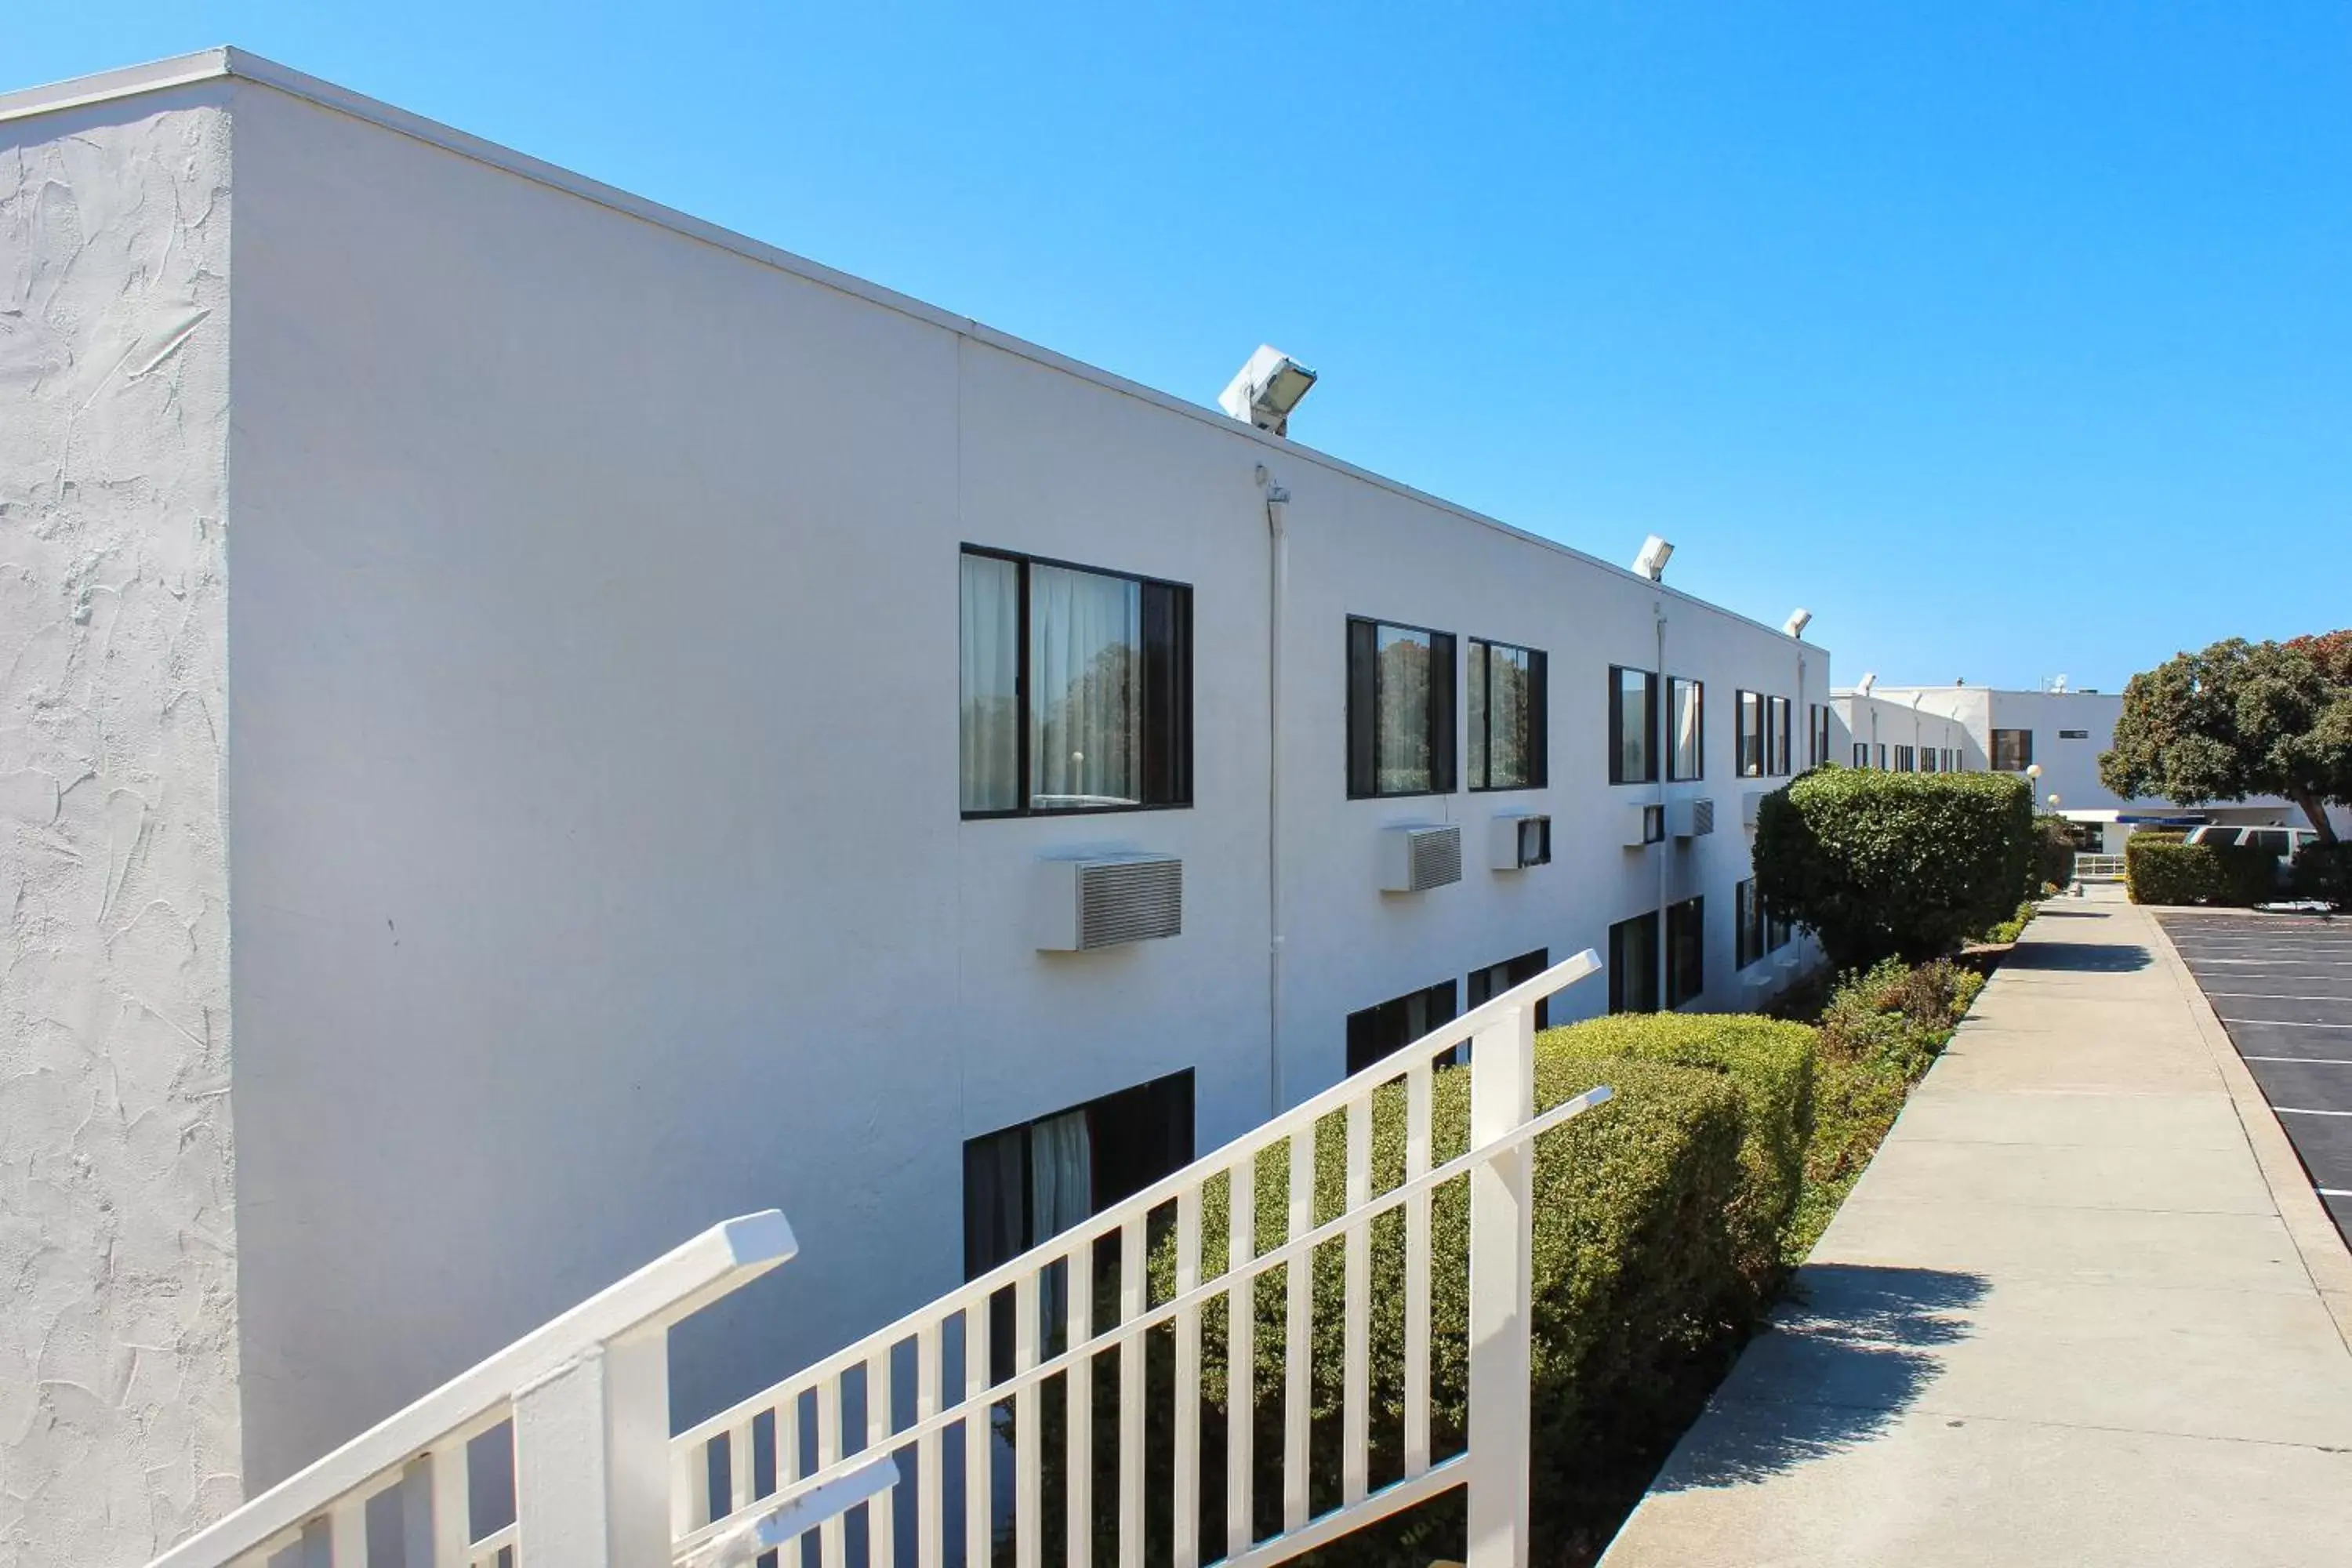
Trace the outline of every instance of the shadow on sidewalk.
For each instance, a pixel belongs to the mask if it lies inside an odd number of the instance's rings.
[[[1797,1277],[1798,1298],[1777,1313],[1772,1329],[1751,1343],[1736,1371],[1653,1484],[1661,1492],[1757,1481],[1856,1445],[1889,1427],[1915,1402],[1937,1373],[1937,1350],[1969,1337],[1969,1313],[1990,1289],[1982,1276],[1960,1272],[1831,1264],[1808,1266]]]
[[[2112,944],[2038,941],[2020,944],[2003,959],[2003,968],[2084,973],[2129,973],[2147,968],[2152,961],[2147,948],[2136,944]]]

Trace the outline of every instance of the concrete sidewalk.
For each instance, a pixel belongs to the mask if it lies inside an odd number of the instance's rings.
[[[2352,1262],[2213,1013],[2148,914],[2120,901],[2054,900],[1997,974],[1800,1274],[1801,1300],[1753,1343],[1606,1555],[1604,1568],[1754,1568],[1764,1565],[2342,1564],[2352,1562]]]

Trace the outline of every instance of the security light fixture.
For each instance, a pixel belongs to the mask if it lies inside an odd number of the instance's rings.
[[[1876,678],[1874,672],[1864,672],[1856,688],[1857,695],[1868,696],[1874,686]]]
[[[1278,436],[1286,436],[1287,417],[1318,380],[1317,374],[1269,345],[1261,345],[1247,360],[1219,396],[1220,406],[1230,416]]]
[[[1647,537],[1633,565],[1633,570],[1654,582],[1662,581],[1663,572],[1675,547],[1659,536],[1654,534]]]
[[[1801,638],[1813,616],[1810,610],[1800,607],[1794,611],[1784,624],[1784,634],[1793,638]]]

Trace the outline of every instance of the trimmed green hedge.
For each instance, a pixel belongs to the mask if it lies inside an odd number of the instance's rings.
[[[2141,904],[2250,906],[2279,898],[2276,857],[2262,850],[2232,846],[2162,841],[2137,832],[2126,844],[2126,889],[2131,900]]]
[[[1861,967],[1890,955],[1920,962],[1950,952],[2011,912],[2034,861],[2035,834],[2030,790],[2018,775],[1987,773],[1906,773],[1826,767],[1805,774],[1761,801],[1753,851],[1758,889],[1769,906],[1816,932],[1837,968]]]
[[[1765,1302],[1778,1280],[1781,1237],[1795,1209],[1804,1175],[1805,1145],[1811,1130],[1814,1079],[1814,1030],[1800,1024],[1778,1021],[1757,1015],[1671,1014],[1612,1016],[1547,1032],[1538,1037],[1539,1051],[1562,1058],[1645,1059],[1723,1072],[1741,1100],[1743,1182],[1729,1217],[1743,1275],[1757,1306]]]
[[[1538,1105],[1547,1108],[1604,1083],[1617,1098],[1546,1135],[1537,1145],[1532,1271],[1534,1455],[1530,1474],[1538,1562],[1597,1544],[1703,1403],[1734,1345],[1750,1292],[1731,1217],[1748,1199],[1750,1100],[1769,1080],[1785,1102],[1797,1094],[1789,1071],[1764,1072],[1769,1047],[1720,1050],[1738,1069],[1575,1055],[1547,1043],[1537,1054]],[[1468,1183],[1457,1179],[1433,1194],[1431,1373],[1433,1449],[1440,1458],[1463,1444],[1466,1405]],[[1376,1488],[1402,1476],[1404,1219],[1400,1210],[1372,1222],[1370,1245],[1370,1484]],[[1337,1506],[1343,1338],[1344,1247],[1333,1242],[1314,1257],[1312,1509]],[[1254,1293],[1257,1360],[1253,1381],[1255,1497],[1260,1535],[1279,1525],[1286,1291],[1282,1270],[1262,1278]],[[1392,1565],[1461,1554],[1461,1494],[1455,1492],[1340,1540],[1317,1554],[1322,1564]],[[1221,1541],[1229,1363],[1223,1301],[1203,1315],[1201,1485],[1204,1541]],[[1397,1082],[1374,1098],[1373,1191],[1396,1185],[1403,1173],[1405,1089]],[[1433,1078],[1433,1163],[1465,1151],[1470,1073],[1450,1068]],[[1264,1252],[1286,1237],[1287,1143],[1261,1155],[1256,1173],[1256,1247]],[[1344,1120],[1334,1116],[1318,1128],[1316,1221],[1338,1214],[1344,1194]],[[1153,1357],[1150,1441],[1153,1498],[1173,1443],[1172,1384],[1165,1353]],[[1202,1276],[1222,1273],[1227,1252],[1229,1194],[1222,1179],[1207,1185],[1202,1202]],[[1173,1293],[1173,1243],[1160,1237],[1150,1263],[1151,1299]],[[1110,1376],[1107,1361],[1097,1373],[1097,1400]]]
[[[2039,896],[2045,886],[2065,887],[2072,882],[2076,843],[2072,825],[2065,817],[2052,813],[2035,816],[2033,853],[2024,894],[2028,899]]]

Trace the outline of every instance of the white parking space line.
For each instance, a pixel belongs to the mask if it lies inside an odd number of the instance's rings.
[[[2352,1118],[2352,1110],[2327,1110],[2284,1107],[2273,1107],[2276,1114],[2286,1114]]]
[[[2250,1062],[2292,1063],[2305,1065],[2330,1065],[2352,1067],[2352,1058],[2315,1058],[2263,1055],[2242,1056],[2242,1059]]]
[[[2340,1002],[2352,1006],[2352,997],[2293,994],[2207,991],[2208,998],[2273,999],[2334,1003]]]
[[[2290,1027],[2311,1027],[2335,1029],[2352,1029],[2352,1022],[2340,1023],[2275,1019],[2234,1018],[2227,1015],[2219,1015],[2225,1024],[2240,1024]]]

